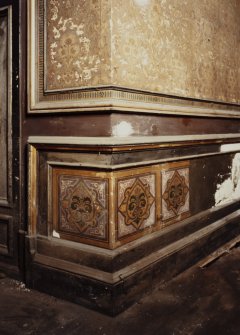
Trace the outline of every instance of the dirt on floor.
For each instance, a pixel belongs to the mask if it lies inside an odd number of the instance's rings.
[[[8,278],[0,272],[0,335],[62,335],[142,335],[216,335],[240,335],[240,248],[234,248],[230,253],[226,254],[202,268],[198,265],[188,270],[169,282],[156,288],[152,293],[144,297],[137,303],[123,313],[114,318],[89,310],[85,308],[26,288],[24,284],[15,280]]]

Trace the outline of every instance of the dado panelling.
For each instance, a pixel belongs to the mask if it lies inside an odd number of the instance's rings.
[[[134,0],[67,0],[28,0],[29,14],[28,27],[30,44],[28,57],[29,69],[29,111],[48,113],[66,111],[81,111],[119,110],[139,112],[173,113],[182,114],[220,116],[239,116],[239,97],[240,61],[238,55],[240,50],[238,17],[240,13],[239,1],[216,0],[196,2],[189,0],[182,1]],[[183,97],[192,98],[188,101]]]
[[[84,243],[106,248],[112,249],[145,235],[161,229],[165,226],[180,221],[190,215],[189,202],[189,161],[184,161],[176,163],[161,164],[115,171],[93,168],[82,167],[80,162],[74,164],[75,159],[80,159],[76,154],[46,153],[37,153],[32,146],[31,156],[30,187],[29,215],[31,224],[30,229],[30,235],[35,234]]]

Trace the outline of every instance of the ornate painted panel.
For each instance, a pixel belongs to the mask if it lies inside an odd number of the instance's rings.
[[[30,110],[38,109],[53,110],[53,105],[57,106],[61,109],[75,108],[79,105],[85,105],[92,99],[104,97],[93,88],[109,84],[110,70],[110,45],[109,41],[110,35],[110,8],[107,0],[33,0],[28,1],[29,13],[29,19],[28,29],[30,42],[30,46],[28,58],[29,68],[29,74]]]
[[[72,0],[60,1],[45,1],[44,5],[46,13],[44,26],[46,27],[44,31],[45,37],[44,41],[45,65],[44,75],[45,83],[45,91],[52,90],[63,90],[88,86],[94,86],[99,84],[101,77],[101,71],[105,61],[101,43],[101,1],[89,0]]]
[[[185,216],[189,215],[189,166],[181,168],[181,164],[180,167],[171,168],[162,171],[161,176],[162,174],[162,219],[166,224],[180,218],[185,215]]]
[[[0,151],[1,155],[0,164],[0,205],[8,205],[11,197],[10,193],[11,179],[11,151],[12,153],[11,144],[11,76],[11,69],[10,65],[11,57],[11,43],[8,42],[11,41],[11,28],[9,24],[10,16],[10,8],[4,8],[0,10],[0,73],[1,80],[0,91]]]
[[[109,238],[109,215],[108,192],[108,179],[95,177],[91,172],[85,173],[81,171],[54,169],[53,172],[53,181],[54,185],[53,194],[53,212],[54,232],[55,236],[59,234],[62,237],[75,240],[87,239],[92,240],[108,242]]]
[[[135,234],[143,230],[148,227],[154,226],[156,223],[156,174],[144,174],[142,175],[137,175],[133,177],[126,177],[122,179],[117,179],[117,238],[120,239],[127,236]]]
[[[48,239],[58,239],[72,241],[109,249],[115,249],[127,243],[159,230],[170,224],[176,223],[190,216],[190,208],[189,161],[183,161],[145,165],[143,161],[132,165],[127,163],[124,169],[122,163],[120,169],[110,165],[107,157],[105,166],[103,156],[112,156],[112,152],[98,153],[99,158],[95,156],[95,151],[100,147],[85,147],[89,154],[81,148],[79,152],[76,146],[56,146],[57,150],[47,146],[44,150],[44,144],[40,142],[39,146],[34,144],[30,146],[29,193],[29,235],[38,235]]]

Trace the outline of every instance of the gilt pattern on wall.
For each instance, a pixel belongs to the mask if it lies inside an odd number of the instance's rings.
[[[155,190],[155,174],[148,174],[132,178],[128,178],[119,180],[117,185],[118,187],[118,214],[117,218],[118,222],[117,227],[118,237],[120,238],[137,232],[155,224],[156,218]]]
[[[45,71],[45,90],[58,90],[93,85],[97,85],[100,75],[100,67],[103,60],[100,55],[101,27],[101,20],[100,16],[101,10],[100,5],[100,1],[92,0],[51,0],[45,2],[46,13],[45,32],[45,54],[46,58]]]
[[[166,220],[174,218],[180,215],[189,211],[189,168],[183,168],[181,169],[176,169],[172,170],[162,171],[162,216],[163,220]]]
[[[190,0],[183,1],[175,0],[168,1],[164,0],[133,0],[129,1],[123,0],[112,0],[112,60],[114,68],[112,80],[115,85],[123,86],[175,95],[220,101],[235,102],[240,102],[239,87],[240,69],[240,44],[237,39],[240,33],[240,27],[236,13],[240,13],[240,2],[235,0],[223,1],[214,0],[197,2]]]
[[[108,190],[107,179],[89,178],[79,176],[61,175],[59,178],[59,231],[61,232],[77,234],[85,237],[104,240],[108,240],[108,211],[107,194]]]

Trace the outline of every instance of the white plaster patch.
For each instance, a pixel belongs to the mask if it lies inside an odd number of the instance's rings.
[[[146,6],[150,4],[151,0],[134,0],[135,4],[139,6]]]
[[[53,230],[53,237],[58,238],[60,239],[60,235],[57,231]]]
[[[226,152],[239,151],[240,149],[240,143],[234,143],[232,144],[227,144],[221,145],[220,151],[222,152]]]
[[[237,153],[234,158],[232,163],[231,176],[226,180],[222,183],[217,185],[217,190],[215,194],[215,206],[223,205],[240,198],[240,153]]]
[[[124,121],[120,122],[120,123],[113,127],[113,136],[118,137],[127,137],[133,134],[133,128],[131,124],[131,123]]]

